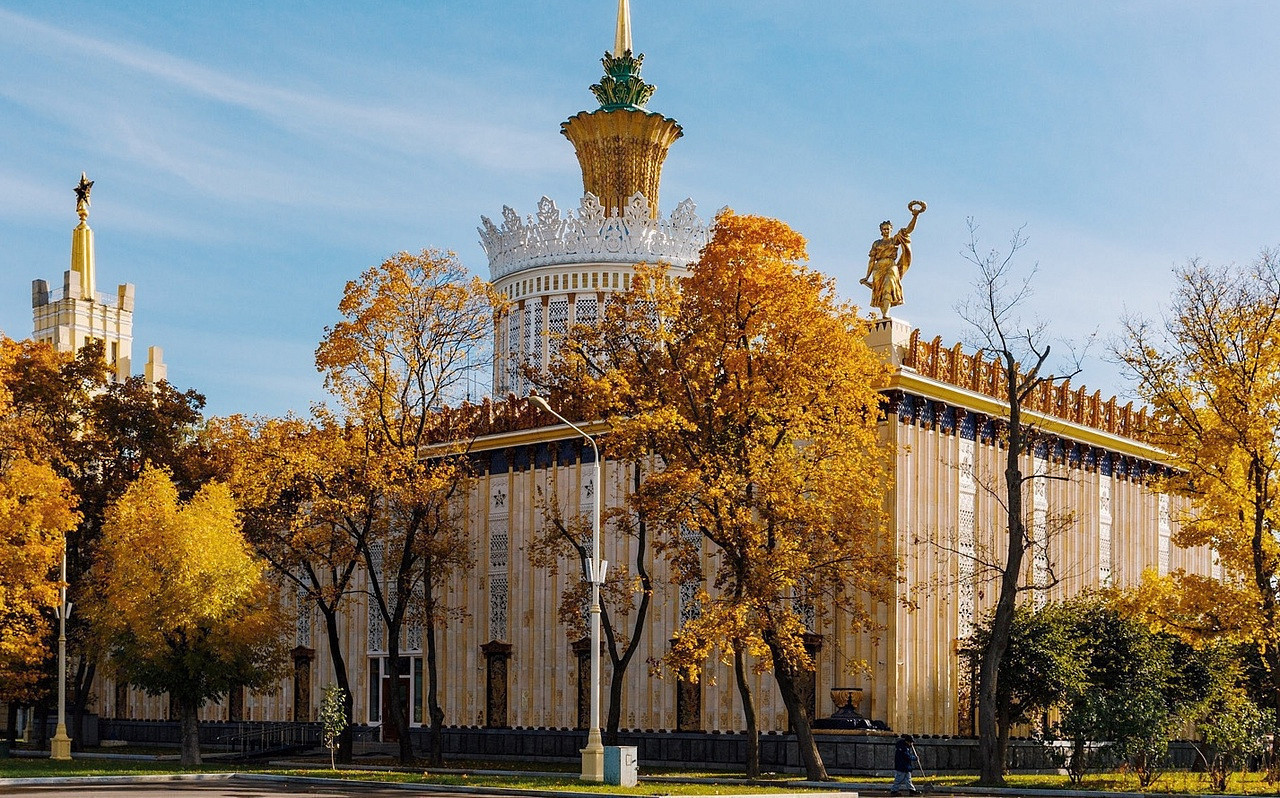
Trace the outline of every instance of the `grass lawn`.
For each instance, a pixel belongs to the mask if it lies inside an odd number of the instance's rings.
[[[643,782],[634,789],[587,783],[578,780],[576,770],[567,767],[541,775],[520,775],[504,776],[422,770],[407,772],[388,771],[330,770],[326,765],[288,769],[261,767],[242,763],[211,760],[199,769],[184,769],[175,761],[135,761],[79,759],[61,763],[46,759],[0,759],[0,778],[31,778],[65,776],[146,775],[192,772],[254,772],[350,780],[524,789],[548,789],[629,795],[709,795],[800,791],[786,783],[801,777],[795,774],[766,774],[763,780],[778,780],[778,787],[696,783]],[[1012,775],[1006,778],[1010,787],[1028,789],[1076,789],[1129,792],[1139,792],[1137,778],[1127,773],[1091,774],[1078,788],[1062,775]],[[1209,792],[1206,775],[1172,770],[1161,775],[1147,792],[1154,794],[1201,794]],[[1261,774],[1234,774],[1226,792],[1252,795],[1277,794],[1277,785],[1267,783]],[[963,788],[975,784],[973,776],[932,776],[915,779],[920,787]],[[739,773],[652,769],[644,774],[705,779],[741,779]],[[514,767],[526,768],[528,763],[469,761],[448,761],[447,770],[501,770]],[[868,777],[842,777],[838,781],[888,785],[891,779]]]
[[[1077,789],[1094,791],[1141,792],[1137,777],[1128,773],[1113,772],[1087,775],[1081,785],[1073,785],[1066,775],[1041,774],[1033,775],[1017,774],[1006,776],[1008,787],[1028,789]],[[1153,794],[1204,794],[1210,792],[1207,774],[1184,771],[1169,771],[1160,775],[1146,792]],[[1279,785],[1266,782],[1264,773],[1237,774],[1230,778],[1226,792],[1231,794],[1276,795]],[[976,780],[971,776],[939,776],[914,779],[918,785],[953,787],[973,786]],[[879,780],[873,779],[841,779],[862,782]]]
[[[254,772],[326,778],[340,778],[352,780],[526,789],[548,789],[632,795],[708,795],[779,792],[778,789],[732,785],[654,783],[628,788],[581,782],[574,773],[549,773],[545,776],[500,776],[445,773],[340,770],[336,772],[326,767],[287,769],[260,767],[238,763],[209,762],[199,768],[184,769],[175,762],[100,760],[73,760],[69,762],[57,762],[47,759],[0,759],[0,778],[32,778],[66,776],[141,775],[184,773]],[[484,763],[487,769],[500,769],[504,764]],[[451,770],[458,763],[450,763]]]

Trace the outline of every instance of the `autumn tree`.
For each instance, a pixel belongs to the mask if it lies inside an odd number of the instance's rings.
[[[94,600],[85,578],[95,556],[106,507],[117,499],[148,463],[166,468],[172,473],[184,497],[190,496],[210,474],[193,437],[205,399],[195,391],[179,391],[164,381],[153,386],[140,377],[114,382],[108,380],[102,342],[92,342],[73,354],[58,352],[42,342],[4,342],[9,365],[0,376],[10,395],[12,416],[26,426],[28,445],[63,478],[71,484],[80,522],[67,536],[69,600],[82,609]],[[83,613],[73,613],[68,622],[68,636],[73,666],[68,676],[72,729],[79,729],[89,701],[100,654],[91,644]]]
[[[67,454],[75,454],[77,421],[85,415],[89,385],[95,384],[103,369],[90,352],[76,357],[55,352],[48,345],[0,337],[0,502],[1,552],[0,581],[0,645],[0,699],[9,704],[11,733],[18,704],[48,705],[51,695],[49,686],[56,682],[56,661],[50,654],[54,645],[53,610],[57,605],[58,566],[65,546],[69,559],[76,559],[76,527],[83,517],[75,511],[77,500],[67,479]]]
[[[489,339],[493,315],[504,300],[485,282],[471,278],[453,254],[428,249],[420,254],[399,253],[348,283],[338,309],[344,319],[328,330],[316,352],[316,363],[351,423],[363,426],[370,464],[366,474],[381,497],[383,513],[359,548],[368,576],[367,590],[385,628],[392,695],[389,719],[398,731],[401,762],[414,760],[403,684],[407,662],[401,651],[408,622],[421,623],[426,652],[427,710],[430,721],[430,761],[441,763],[444,713],[439,701],[436,628],[463,610],[447,601],[449,579],[472,566],[471,544],[465,528],[470,470],[466,441],[455,441],[452,430],[442,430],[440,408],[458,399],[474,374],[488,371],[483,349]]]
[[[0,383],[0,699],[11,707],[8,729],[13,736],[16,706],[38,698],[38,684],[50,652],[49,646],[51,609],[58,605],[59,567],[67,533],[73,529],[80,517],[72,510],[73,499],[68,481],[58,476],[47,462],[42,430],[17,412],[6,380]],[[0,373],[11,375],[22,347],[7,339],[0,341]]]
[[[1148,439],[1169,454],[1170,470],[1156,487],[1187,497],[1191,506],[1180,517],[1172,542],[1184,547],[1209,546],[1226,574],[1222,581],[1179,571],[1163,577],[1148,573],[1135,605],[1148,621],[1195,643],[1211,639],[1245,642],[1257,649],[1264,663],[1265,695],[1273,722],[1280,710],[1280,548],[1275,531],[1280,528],[1280,352],[1280,256],[1267,250],[1249,267],[1215,266],[1194,260],[1176,272],[1178,284],[1169,313],[1161,323],[1136,318],[1126,321],[1126,338],[1117,351],[1137,379],[1139,393],[1155,412]],[[1271,751],[1273,774],[1280,759],[1279,734]]]
[[[367,473],[370,465],[362,427],[344,424],[319,407],[311,419],[230,417],[211,420],[203,436],[238,501],[246,537],[258,555],[271,565],[279,579],[299,592],[299,612],[310,612],[313,606],[323,619],[327,644],[345,720],[334,740],[336,761],[350,764],[352,753],[353,693],[342,643],[340,613],[349,595],[357,592],[357,570],[361,562],[361,548],[381,514],[381,495]]]
[[[1005,765],[1000,735],[1000,672],[1011,641],[1019,595],[1051,587],[1055,576],[1047,568],[1044,581],[1029,580],[1024,559],[1038,544],[1027,522],[1025,494],[1034,479],[1050,477],[1025,471],[1022,459],[1033,451],[1039,438],[1034,420],[1026,414],[1026,406],[1035,393],[1051,382],[1070,380],[1080,369],[1074,364],[1056,376],[1047,370],[1051,350],[1043,322],[1025,324],[1019,313],[1031,294],[1034,270],[1019,279],[1014,259],[1025,243],[1021,229],[1015,233],[1006,252],[980,250],[975,227],[970,221],[971,236],[964,255],[977,268],[974,296],[957,310],[970,325],[979,348],[994,355],[1000,361],[1002,380],[999,397],[1006,406],[1000,441],[1006,453],[1002,484],[987,486],[1003,510],[1005,548],[1003,560],[986,563],[999,587],[980,658],[977,704],[981,785],[1003,786]]]
[[[183,766],[200,765],[198,711],[206,702],[226,695],[235,686],[267,688],[283,669],[284,652],[279,630],[283,620],[277,598],[241,534],[234,501],[223,483],[209,483],[184,504],[167,472],[147,468],[108,511],[95,575],[100,601],[87,608],[92,625],[105,642],[113,674],[155,695],[168,694],[179,709]]]
[[[645,518],[634,516],[625,506],[605,511],[601,526],[612,525],[616,539],[631,539],[635,557],[629,566],[626,562],[611,565],[600,591],[601,612],[600,616],[605,652],[610,662],[609,700],[603,733],[604,745],[617,745],[622,709],[622,695],[627,673],[640,647],[653,595],[653,580],[649,567],[652,554]],[[558,615],[573,641],[588,636],[588,621],[583,611],[590,597],[589,566],[591,559],[592,524],[590,518],[580,513],[566,515],[556,495],[541,498],[544,525],[529,546],[531,563],[556,574],[565,559],[582,575],[582,580],[571,580],[562,594]],[[638,462],[633,473],[638,484],[641,475]]]
[[[712,237],[689,276],[675,285],[663,267],[640,267],[630,289],[609,305],[601,326],[581,329],[566,345],[553,387],[585,418],[605,418],[613,426],[605,441],[612,456],[624,461],[658,456],[663,467],[648,474],[633,495],[631,508],[645,517],[678,582],[700,582],[701,615],[680,627],[666,663],[686,678],[697,679],[713,653],[736,663],[750,742],[757,732],[743,654],[758,655],[773,674],[794,728],[809,779],[827,779],[801,696],[801,681],[815,666],[804,645],[810,612],[818,627],[838,610],[855,626],[870,623],[874,602],[892,597],[897,566],[883,534],[888,451],[877,431],[886,366],[864,343],[869,324],[836,297],[833,281],[805,266],[805,240],[779,221],[725,211],[717,218]],[[703,573],[702,539],[714,550],[711,573]]]
[[[96,600],[83,576],[92,568],[107,510],[148,466],[165,469],[174,481],[181,498],[186,499],[213,476],[211,466],[196,438],[205,397],[193,389],[180,390],[165,381],[150,385],[142,376],[134,376],[100,386],[89,395],[88,412],[73,450],[77,456],[65,462],[66,473],[74,488],[82,521],[71,536],[74,543],[68,562],[68,578],[72,583],[71,594],[83,607]],[[94,649],[83,619],[72,614],[67,632],[74,652],[74,668],[69,675],[72,727],[79,729],[91,697],[101,652]]]

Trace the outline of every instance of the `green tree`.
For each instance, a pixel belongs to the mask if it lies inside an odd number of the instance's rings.
[[[226,486],[212,482],[182,504],[176,487],[166,472],[148,467],[107,512],[95,576],[99,600],[87,608],[91,622],[105,644],[114,675],[157,695],[168,693],[180,711],[183,766],[200,765],[198,712],[205,702],[223,697],[235,686],[266,688],[283,671],[284,651],[279,632],[283,622],[275,593],[242,536],[234,502]]]
[[[1086,678],[1083,657],[1087,642],[1079,637],[1076,619],[1077,606],[1070,604],[1052,603],[1038,610],[1023,602],[1015,608],[1008,646],[1001,661],[997,693],[998,753],[1002,761],[1007,761],[1007,745],[1013,726],[1032,723],[1048,711],[1061,705],[1068,697],[1085,692]],[[989,646],[992,620],[989,616],[962,645],[960,654],[976,666]]]
[[[1080,644],[1085,678],[1064,703],[1060,726],[1073,743],[1071,772],[1081,775],[1089,766],[1089,757],[1098,750],[1090,743],[1107,740],[1109,753],[1127,763],[1145,789],[1160,774],[1171,738],[1200,713],[1206,699],[1220,689],[1209,656],[1170,635],[1154,631],[1139,619],[1125,614],[1112,602],[1090,598],[1069,604],[1075,617],[1075,635]]]
[[[324,687],[319,716],[322,725],[324,746],[331,751],[331,769],[336,770],[336,762],[335,755],[341,738],[346,735],[350,727],[349,712],[350,698],[341,686],[331,684]]]

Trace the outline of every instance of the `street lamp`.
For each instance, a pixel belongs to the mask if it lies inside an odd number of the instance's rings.
[[[592,494],[592,547],[587,569],[587,578],[591,585],[590,624],[590,718],[587,745],[580,752],[582,756],[580,779],[585,781],[604,782],[604,753],[600,725],[600,695],[601,619],[600,588],[604,581],[607,564],[601,557],[600,515],[601,475],[601,462],[598,446],[589,434],[550,407],[543,397],[532,394],[527,397],[531,403],[554,416],[587,439],[594,451],[594,480]]]
[[[71,760],[71,739],[68,735],[65,722],[66,688],[66,623],[71,610],[71,604],[66,601],[67,571],[67,552],[65,542],[61,566],[61,586],[59,592],[60,601],[57,610],[60,625],[58,643],[58,691],[57,724],[54,737],[50,740],[52,760]]]

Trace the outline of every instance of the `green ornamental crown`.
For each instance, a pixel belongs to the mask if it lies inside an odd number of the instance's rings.
[[[636,110],[643,109],[657,87],[645,83],[639,75],[644,55],[633,56],[631,50],[626,50],[621,56],[606,53],[602,61],[606,73],[599,83],[591,86],[591,90],[601,103],[601,109],[608,111],[621,109]]]

